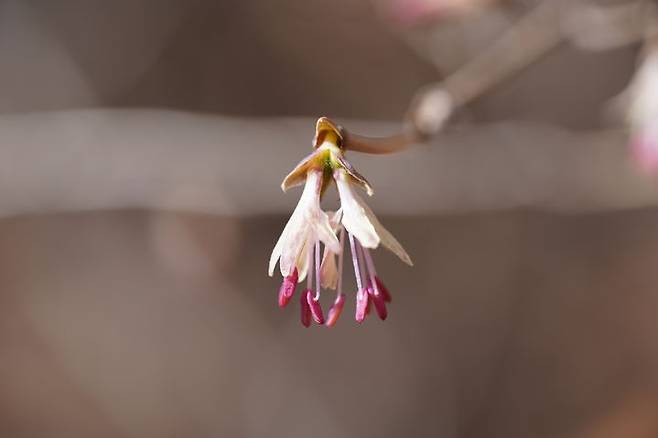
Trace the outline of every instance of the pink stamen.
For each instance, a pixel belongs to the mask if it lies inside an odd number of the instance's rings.
[[[363,248],[358,240],[356,240],[355,244],[357,252],[359,264],[359,272],[363,282],[366,283],[367,279],[366,266],[364,262],[363,252]],[[367,285],[365,287],[367,290]]]
[[[307,288],[308,290],[312,290],[313,282],[313,271],[314,273],[313,264],[313,246],[310,246],[307,251]]]
[[[337,296],[335,301],[329,311],[325,325],[328,327],[332,327],[337,321],[339,317],[342,312],[346,298],[346,294],[341,294]]]
[[[375,276],[375,284],[377,285],[378,289],[381,293],[385,302],[390,303],[392,300],[391,294],[385,286],[377,276]]]
[[[362,284],[360,272],[361,272],[359,265],[358,257],[355,242],[354,236],[350,233],[348,233],[350,244],[351,251],[354,270],[356,278],[357,288],[358,292],[362,290]]]
[[[375,296],[379,296],[380,294],[379,288],[376,279],[376,275],[377,275],[373,259],[368,249],[364,248],[360,245],[361,250],[365,256],[367,267],[369,273],[369,277],[370,283],[373,287]]]
[[[315,247],[315,278],[316,276],[315,301],[319,300],[321,291],[320,267],[320,242],[316,240]]]
[[[298,280],[298,271],[296,267],[295,267],[291,275],[285,277],[280,288],[279,292],[278,301],[279,307],[283,308],[287,305],[293,296],[295,291]]]
[[[364,321],[365,318],[368,313],[369,305],[368,294],[366,290],[362,289],[357,291],[356,298],[356,312],[355,317],[356,321],[360,323]]]
[[[307,296],[307,302],[311,313],[313,318],[317,324],[324,324],[325,321],[322,309],[319,301],[315,298],[310,290]]]
[[[340,242],[340,251],[338,255],[338,275],[336,289],[337,295],[337,299],[342,293],[342,288],[343,266],[344,252],[345,230],[341,229],[339,240]]]
[[[312,296],[312,291],[309,289],[305,289],[302,293],[300,297],[300,301],[301,311],[300,316],[301,322],[304,327],[309,327],[311,322],[311,315],[312,317],[311,309],[308,303],[308,298]]]
[[[374,290],[372,287],[368,287],[367,291],[370,296],[370,298],[378,315],[381,320],[385,320],[387,317],[387,310],[383,294],[376,295]]]
[[[327,319],[325,325],[328,327],[332,327],[337,321],[343,309],[346,299],[346,295],[342,293],[343,260],[344,256],[345,230],[341,229],[339,238],[340,244],[340,251],[338,255],[338,275],[336,287],[336,298],[328,313]]]
[[[315,281],[316,283],[315,296],[311,293],[308,294],[307,299],[308,304],[312,315],[314,320],[319,324],[324,324],[324,317],[322,309],[319,301],[320,295],[321,284],[320,273],[320,242],[316,240],[315,247]],[[310,286],[309,291],[310,293]]]
[[[369,279],[367,289],[367,291],[370,297],[369,304],[372,302],[378,315],[382,321],[387,318],[386,297],[384,293],[380,291],[379,283],[381,284],[376,275],[376,271],[373,259],[368,249],[365,248],[361,245],[359,245],[360,251],[365,257]]]
[[[368,313],[369,308],[368,293],[363,287],[362,278],[365,279],[362,275],[362,266],[360,266],[359,259],[358,247],[352,234],[348,232],[353,263],[357,286],[356,301],[356,309],[355,318],[357,322],[362,323]],[[364,263],[361,259],[361,265]]]

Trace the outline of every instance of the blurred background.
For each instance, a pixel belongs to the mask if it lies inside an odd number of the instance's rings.
[[[315,117],[326,114],[358,133],[385,135],[399,129],[418,90],[452,76],[524,17],[554,0],[231,1],[227,0],[0,0],[0,287],[0,437],[384,437],[421,436],[465,438],[488,437],[650,438],[658,436],[658,226],[658,181],[632,163],[627,148],[629,129],[618,103],[652,45],[643,35],[603,44],[613,32],[588,21],[569,23],[572,34],[581,28],[591,44],[561,40],[456,111],[451,123],[428,143],[385,158],[349,154],[376,189],[371,203],[383,222],[405,246],[416,265],[409,269],[383,250],[375,253],[379,271],[394,297],[385,323],[371,317],[360,326],[353,319],[353,283],[347,281],[348,305],[336,328],[301,327],[296,305],[282,310],[276,306],[280,278],[267,277],[266,262],[300,192],[280,193],[280,180],[310,149]],[[582,7],[622,8],[636,2],[600,1]]]

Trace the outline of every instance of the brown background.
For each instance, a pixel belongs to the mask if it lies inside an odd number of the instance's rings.
[[[376,254],[379,269],[395,297],[386,323],[370,319],[360,327],[352,320],[349,306],[335,330],[301,328],[297,308],[276,308],[278,280],[266,277],[266,260],[286,217],[237,218],[155,211],[87,212],[4,218],[0,223],[0,437],[208,437],[212,436],[335,437],[658,437],[657,320],[658,213],[650,208],[635,211],[560,215],[528,210],[382,218],[415,259],[416,267],[408,269],[383,251]],[[5,113],[87,107],[162,107],[237,115],[330,115],[378,120],[399,120],[416,88],[441,76],[409,48],[367,2],[165,1],[6,1],[0,1],[0,109]],[[601,126],[601,105],[623,88],[633,68],[635,48],[590,55],[564,46],[464,112],[472,121],[541,120],[580,130]]]

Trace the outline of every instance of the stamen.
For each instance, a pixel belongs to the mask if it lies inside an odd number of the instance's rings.
[[[372,287],[368,287],[367,291],[370,296],[370,300],[374,305],[376,311],[378,315],[381,320],[385,320],[388,314],[385,301],[382,294],[376,295]]]
[[[309,246],[309,247],[307,251],[307,288],[308,290],[312,290],[313,282],[313,271],[314,273],[313,264],[313,246]]]
[[[377,275],[375,268],[374,262],[369,250],[367,248],[363,248],[366,260],[371,277],[371,281],[373,284],[375,295],[381,294],[385,302],[391,302],[392,298],[388,290],[381,281]]]
[[[337,296],[335,301],[329,311],[325,325],[328,327],[332,327],[337,321],[343,309],[346,297],[346,295],[341,293],[341,294]]]
[[[311,320],[311,311],[310,307],[308,303],[308,298],[312,295],[312,291],[309,289],[305,289],[302,293],[300,297],[300,305],[301,309],[300,318],[301,322],[304,327],[309,327]]]
[[[342,291],[343,264],[344,253],[345,231],[343,227],[341,230],[339,239],[340,243],[340,251],[338,255],[338,271],[337,275],[338,275],[336,288],[337,296],[341,295]]]
[[[351,233],[348,233],[354,268],[357,286],[356,302],[356,311],[355,318],[357,322],[361,323],[366,317],[368,309],[368,294],[363,288],[361,267],[359,264],[359,256],[354,237]],[[364,263],[361,259],[361,265]]]
[[[279,290],[278,303],[281,308],[285,307],[287,305],[294,294],[297,285],[298,279],[298,271],[296,267],[295,267],[291,275],[285,277]]]
[[[348,233],[349,238],[353,264],[356,279],[357,287],[357,291],[362,291],[361,271],[359,265],[358,257],[355,242],[354,236],[350,233]]]
[[[385,286],[377,276],[375,277],[376,283],[383,297],[384,301],[390,303],[392,300],[391,294]]]
[[[315,272],[316,280],[315,297],[314,297],[316,301],[319,300],[321,291],[320,266],[320,243],[318,239],[315,244]]]
[[[344,253],[345,234],[345,230],[341,229],[339,238],[340,244],[340,251],[338,255],[338,275],[336,289],[337,294],[334,303],[329,310],[325,325],[328,327],[332,327],[337,321],[343,309],[346,297],[342,292],[343,259]]]
[[[370,253],[368,249],[361,246],[361,250],[365,257],[370,279],[374,292],[374,296],[379,296],[380,292],[379,291],[379,287],[376,280],[377,273],[376,272],[374,262]]]
[[[364,262],[363,252],[363,248],[362,247],[358,240],[355,241],[359,262],[360,271],[361,279],[362,277],[364,283],[366,283],[368,277],[366,272],[366,266]],[[367,289],[367,284],[366,287]]]
[[[373,259],[368,250],[368,249],[359,244],[360,253],[365,256],[367,268],[369,276],[367,291],[378,315],[381,320],[385,320],[387,317],[387,312],[384,295],[380,293],[379,282],[377,277]]]
[[[369,305],[368,293],[365,289],[361,289],[357,291],[356,297],[357,301],[356,306],[356,312],[355,317],[356,321],[360,323],[364,320],[368,313]]]
[[[313,318],[317,324],[324,324],[325,321],[322,309],[319,301],[314,298],[311,290],[308,291],[307,299],[308,305]]]

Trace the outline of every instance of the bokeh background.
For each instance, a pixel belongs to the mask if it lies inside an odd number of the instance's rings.
[[[328,115],[367,130],[400,123],[417,88],[441,79],[538,2],[506,1],[467,17],[450,18],[433,28],[407,29],[391,17],[385,2],[354,1],[68,0],[1,0],[0,5],[0,186],[0,423],[1,437],[464,437],[650,438],[658,436],[658,273],[658,217],[653,180],[627,185],[610,167],[610,160],[624,161],[624,142],[598,149],[597,133],[616,127],[604,115],[607,102],[625,88],[634,70],[640,45],[593,53],[564,44],[460,112],[458,132],[449,134],[437,150],[428,145],[390,158],[354,158],[376,188],[373,205],[416,262],[410,269],[382,250],[376,253],[377,266],[394,297],[388,321],[353,322],[350,303],[335,329],[301,327],[295,306],[280,311],[275,302],[280,280],[266,276],[266,261],[299,193],[279,193],[280,178],[308,151],[315,116]],[[567,185],[555,169],[579,175],[586,168],[613,193]],[[417,49],[427,42],[445,63],[444,72]],[[523,153],[508,161],[497,153],[520,139]],[[583,169],[574,166],[572,153],[577,153]],[[512,187],[526,190],[507,197]]]

